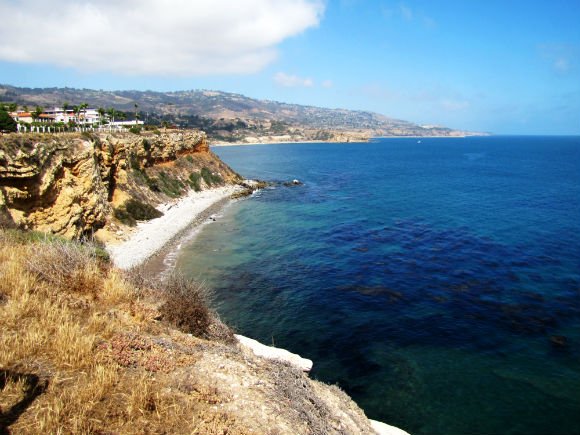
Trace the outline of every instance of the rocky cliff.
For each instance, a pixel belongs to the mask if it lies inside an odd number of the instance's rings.
[[[0,137],[0,224],[49,232],[72,238],[78,238],[105,226],[114,211],[130,197],[154,206],[172,197],[179,197],[190,189],[200,189],[237,181],[240,177],[210,152],[203,132],[189,131],[136,135],[128,133],[104,134],[19,135],[15,134]]]

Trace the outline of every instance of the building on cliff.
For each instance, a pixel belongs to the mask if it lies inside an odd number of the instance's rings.
[[[121,130],[125,128],[137,125],[144,125],[143,121],[137,119],[128,121],[115,121],[99,110],[91,108],[86,108],[78,110],[55,107],[40,112],[18,111],[9,113],[17,123],[19,132],[34,131],[33,129],[45,131],[46,128],[53,129],[55,124],[68,125],[73,125],[77,128],[85,129],[114,130]]]

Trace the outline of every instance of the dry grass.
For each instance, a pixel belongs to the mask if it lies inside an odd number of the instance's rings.
[[[196,359],[194,350],[175,344],[170,338],[150,337],[148,333],[160,316],[153,301],[146,301],[145,293],[160,295],[157,288],[145,292],[146,280],[138,290],[117,271],[97,258],[92,248],[56,239],[32,240],[18,233],[2,231],[0,235],[0,386],[0,433],[223,433],[242,434],[245,430],[232,424],[231,417],[224,418],[210,409],[201,387],[188,393],[170,391],[165,386],[172,370],[193,365]]]

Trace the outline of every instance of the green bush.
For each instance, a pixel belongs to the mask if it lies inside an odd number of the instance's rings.
[[[134,134],[140,134],[141,132],[141,127],[137,126],[133,126],[129,128],[129,131]]]
[[[192,188],[197,192],[201,191],[201,187],[200,183],[201,179],[201,175],[195,172],[190,174],[189,179],[189,183]]]
[[[16,132],[17,130],[17,124],[14,120],[5,109],[4,107],[0,107],[0,132],[4,131],[9,132]]]
[[[163,216],[163,213],[159,211],[149,204],[141,202],[135,199],[128,199],[124,205],[126,210],[131,216],[137,220],[149,220]]]
[[[136,226],[136,221],[126,210],[123,206],[122,206],[118,208],[114,208],[113,212],[113,216],[122,223],[131,227]]]
[[[183,192],[185,186],[179,179],[172,177],[162,170],[159,174],[159,187],[162,192],[171,197],[176,198],[180,196]]]
[[[204,180],[207,185],[211,186],[215,184],[219,184],[223,183],[223,179],[218,175],[217,174],[213,174],[207,167],[203,167],[201,170],[201,176]]]
[[[123,223],[129,226],[135,226],[138,220],[149,220],[160,217],[164,214],[149,204],[147,204],[135,199],[129,199],[121,207],[113,209],[113,216]]]

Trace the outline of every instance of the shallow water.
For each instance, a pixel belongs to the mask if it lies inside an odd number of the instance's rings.
[[[282,181],[299,178],[305,186],[289,187],[278,185],[228,207],[219,221],[208,226],[179,254],[178,267],[192,276],[202,278],[216,293],[214,304],[224,319],[242,334],[289,349],[315,361],[312,376],[343,387],[371,417],[419,434],[579,434],[580,426],[580,137],[485,137],[452,139],[381,139],[369,144],[283,144],[219,148],[214,151],[245,177]]]

